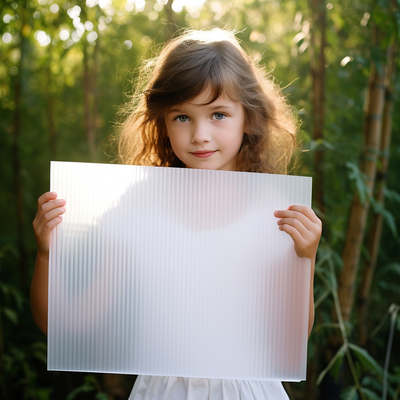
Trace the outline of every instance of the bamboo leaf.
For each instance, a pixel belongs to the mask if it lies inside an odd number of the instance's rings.
[[[398,236],[397,228],[396,224],[395,219],[390,211],[386,210],[382,202],[377,202],[372,196],[370,199],[371,206],[373,207],[374,212],[378,214],[382,214],[383,218],[387,224],[393,235],[396,239]]]
[[[35,397],[39,400],[47,400],[51,398],[52,389],[50,388],[43,388],[41,389],[36,389],[35,392]]]
[[[317,380],[316,385],[319,385],[324,377],[329,371],[330,369],[334,367],[334,371],[337,372],[337,366],[333,367],[337,362],[339,363],[339,367],[343,360],[343,358],[346,352],[347,347],[347,343],[343,343],[343,344],[331,360],[325,369],[319,375]]]
[[[383,386],[382,381],[380,377],[375,377],[371,375],[364,375],[361,382],[362,387],[368,388],[368,389],[372,390],[377,393],[382,393]]]
[[[4,307],[3,310],[4,313],[9,320],[15,324],[18,324],[18,314],[13,310],[9,308]]]
[[[382,212],[383,217],[394,237],[397,238],[398,236],[397,228],[395,220],[392,214],[387,210],[385,208]]]
[[[328,141],[321,138],[314,140],[310,140],[309,145],[309,151],[322,150],[335,150],[335,147],[329,142]]]
[[[362,393],[364,394],[367,400],[381,400],[381,397],[379,396],[371,390],[366,388],[361,388]]]
[[[37,359],[41,361],[45,364],[47,363],[47,347],[45,343],[41,342],[34,342],[31,347],[31,352],[33,356]]]
[[[400,195],[397,191],[393,190],[392,190],[385,188],[384,191],[385,198],[394,202],[400,204]]]
[[[9,287],[8,285],[1,282],[0,283],[0,292],[1,292],[5,295],[7,295],[9,291]]]
[[[341,397],[341,399],[344,400],[358,400],[359,398],[356,385],[352,387],[347,388],[342,392]]]
[[[379,287],[385,291],[386,292],[390,291],[394,293],[394,294],[398,294],[399,288],[399,286],[397,282],[393,283],[390,283],[383,280],[380,280],[379,283]]]
[[[382,374],[383,372],[382,368],[372,356],[364,349],[360,347],[353,344],[349,344],[349,348],[351,349],[358,360],[363,367],[370,372],[374,371],[378,373],[378,374]]]
[[[393,262],[386,265],[382,268],[377,271],[377,276],[381,276],[386,274],[389,273],[393,273],[399,275],[400,275],[400,263],[396,262]]]
[[[109,397],[104,393],[97,393],[95,397],[96,400],[109,400]]]
[[[66,400],[72,400],[76,398],[78,394],[82,393],[86,393],[90,392],[94,390],[93,386],[91,383],[85,382],[84,384],[76,388],[67,396]]]
[[[322,303],[325,298],[329,296],[331,290],[325,289],[315,302],[314,306],[315,308],[315,309]]]
[[[366,203],[367,199],[369,199],[369,189],[366,183],[366,182],[368,178],[359,168],[357,164],[350,162],[346,162],[346,166],[350,171],[348,174],[349,179],[354,181],[356,186],[356,189],[360,199],[363,204]]]

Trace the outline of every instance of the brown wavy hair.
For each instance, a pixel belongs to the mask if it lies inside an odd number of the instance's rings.
[[[117,136],[119,161],[126,164],[157,166],[183,166],[182,162],[173,153],[167,133],[164,117],[171,107],[193,99],[207,88],[211,88],[210,104],[222,95],[243,105],[247,129],[238,156],[236,167],[237,171],[276,173],[287,173],[288,166],[296,146],[296,122],[290,107],[271,77],[246,54],[232,32],[219,29],[206,31],[195,31],[191,30],[172,40],[164,46],[158,57],[145,62],[138,79],[135,93],[122,111],[124,122],[117,127]]]

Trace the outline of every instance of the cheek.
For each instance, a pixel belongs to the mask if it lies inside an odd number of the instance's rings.
[[[183,139],[182,135],[176,135],[175,132],[170,132],[169,139],[171,147],[176,156],[180,157],[186,148],[186,144]]]

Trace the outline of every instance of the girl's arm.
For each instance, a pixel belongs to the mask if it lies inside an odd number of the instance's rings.
[[[38,199],[38,210],[35,218],[33,222],[33,226],[38,247],[34,273],[31,286],[31,292],[30,296],[32,313],[35,322],[41,331],[46,334],[47,330],[48,300],[48,277],[49,255],[50,237],[53,230],[62,220],[62,215],[65,211],[66,200],[62,199],[57,199],[57,194],[54,192],[47,192]]]
[[[311,278],[310,285],[309,308],[309,326],[308,333],[310,335],[314,321],[314,303],[313,288],[314,276],[315,260],[318,246],[322,230],[322,224],[320,220],[315,214],[312,209],[306,206],[298,205],[292,205],[286,210],[281,210],[275,211],[274,215],[280,219],[278,221],[279,229],[289,234],[292,238],[294,242],[294,248],[299,258],[306,257],[311,260]]]

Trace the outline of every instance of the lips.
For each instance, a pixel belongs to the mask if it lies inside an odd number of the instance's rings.
[[[205,150],[203,151],[201,151],[191,152],[191,154],[198,158],[207,158],[213,155],[217,151]]]

